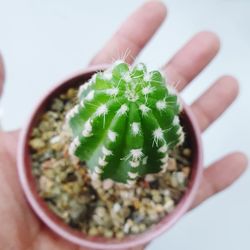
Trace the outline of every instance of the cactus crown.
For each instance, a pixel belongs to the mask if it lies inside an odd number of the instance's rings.
[[[169,150],[183,142],[184,138],[182,127],[180,126],[179,115],[181,108],[177,95],[168,87],[162,74],[158,71],[154,71],[148,72],[146,66],[141,63],[133,67],[121,61],[117,61],[107,71],[95,73],[91,79],[80,87],[78,95],[79,102],[66,116],[73,134],[73,139],[69,149],[70,153],[87,162],[87,166],[91,171],[94,177],[105,179],[109,178],[115,181],[130,184],[134,183],[137,178],[150,173],[156,173],[166,170]]]

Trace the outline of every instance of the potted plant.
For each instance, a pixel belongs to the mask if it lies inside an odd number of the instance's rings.
[[[49,92],[36,107],[23,132],[19,149],[19,175],[24,192],[31,206],[44,223],[61,236],[78,245],[92,249],[130,249],[137,246],[144,245],[169,228],[187,211],[197,190],[201,178],[202,164],[202,152],[199,129],[189,109],[175,92],[167,83],[161,71],[149,71],[143,63],[131,66],[122,61],[117,61],[113,65],[92,67],[67,79]]]

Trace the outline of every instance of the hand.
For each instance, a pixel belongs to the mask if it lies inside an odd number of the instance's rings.
[[[1,223],[0,232],[0,249],[5,250],[15,249],[22,250],[32,249],[39,250],[45,249],[62,250],[84,250],[69,243],[57,236],[44,225],[33,213],[27,203],[21,189],[17,175],[16,164],[16,152],[18,135],[18,131],[12,132],[0,132],[0,219]],[[132,63],[135,58],[157,30],[164,19],[166,15],[166,10],[163,4],[157,1],[154,1],[146,3],[128,18],[107,44],[95,57],[91,62],[91,64],[107,63],[116,58],[118,53],[125,55],[129,49],[130,53],[125,59],[128,63]],[[202,71],[219,51],[219,40],[215,34],[208,32],[201,32],[193,37],[171,60],[163,66],[163,70],[172,83],[178,82],[178,91],[180,91]],[[200,97],[191,105],[191,107],[198,121],[201,130],[203,131],[216,120],[233,101],[236,97],[238,92],[238,85],[236,80],[230,76],[222,76]],[[193,205],[194,207],[218,192],[220,192],[234,182],[246,169],[247,161],[246,157],[241,153],[236,152],[226,156],[214,163],[205,170],[202,183],[199,192]],[[3,86],[4,70],[0,62],[0,94]],[[226,92],[223,90],[227,88]]]

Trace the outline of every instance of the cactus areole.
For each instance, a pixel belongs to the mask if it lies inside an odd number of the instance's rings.
[[[144,64],[140,63],[133,67],[121,61],[116,61],[110,68],[103,72],[99,72],[93,75],[91,79],[80,87],[78,95],[78,103],[67,115],[67,121],[72,131],[72,141],[69,148],[70,153],[78,157],[81,161],[85,161],[91,172],[93,178],[106,179],[111,179],[117,182],[132,184],[140,177],[144,176],[151,173],[158,173],[167,169],[169,150],[183,143],[184,137],[183,129],[180,124],[179,115],[181,107],[178,97],[172,89],[168,86],[164,77],[159,71],[153,71],[149,72]]]

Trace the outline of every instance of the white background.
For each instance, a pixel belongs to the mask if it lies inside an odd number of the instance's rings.
[[[6,129],[13,129],[22,126],[37,100],[54,84],[69,74],[84,67],[95,53],[111,35],[127,15],[143,2],[131,0],[121,1],[111,0],[101,1],[93,0],[89,1],[79,0],[0,0],[0,48],[5,59],[7,75],[6,87],[3,99],[4,115],[3,124]],[[196,32],[204,29],[214,31],[220,36],[222,43],[222,49],[219,55],[209,67],[193,82],[192,86],[185,91],[184,98],[189,103],[201,93],[221,74],[228,73],[235,75],[240,81],[241,91],[239,99],[204,135],[205,157],[206,163],[210,163],[225,153],[235,150],[244,150],[250,157],[250,116],[250,79],[250,0],[211,0],[207,1],[169,0],[167,3],[169,11],[168,19],[144,52],[140,56],[139,60],[149,63],[151,67],[157,67],[164,62],[188,39]],[[196,250],[219,250],[223,249],[232,250],[238,249],[245,250],[250,249],[250,175],[248,171],[238,182],[226,191],[213,198],[186,216],[171,230],[153,242],[149,249],[162,250],[166,249],[177,250],[181,249]]]

